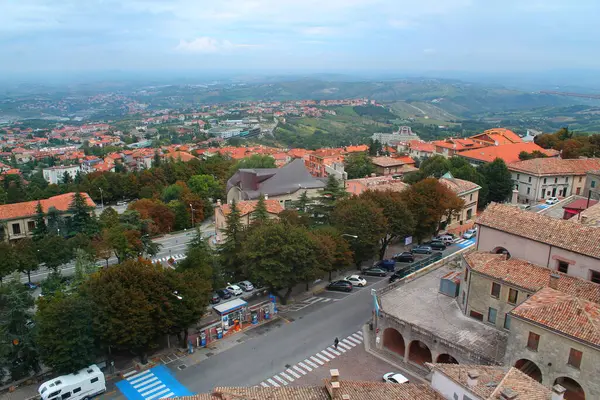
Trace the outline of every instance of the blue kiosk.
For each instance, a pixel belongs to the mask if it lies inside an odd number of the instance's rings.
[[[225,331],[235,326],[237,320],[238,326],[241,326],[241,322],[245,319],[243,317],[245,316],[247,307],[247,302],[241,299],[233,299],[233,300],[220,304],[213,306],[213,310],[220,316],[222,330]]]

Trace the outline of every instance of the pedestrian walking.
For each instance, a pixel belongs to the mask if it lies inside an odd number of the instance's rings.
[[[336,337],[334,341],[334,346],[336,350],[337,350],[339,342],[339,339]]]

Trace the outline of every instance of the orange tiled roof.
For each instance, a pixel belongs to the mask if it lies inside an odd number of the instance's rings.
[[[600,168],[600,158],[578,159],[544,158],[536,158],[512,163],[507,167],[512,171],[517,171],[537,175],[585,175],[585,173]]]
[[[456,138],[449,138],[449,139],[433,141],[432,144],[439,147],[446,148],[458,151],[460,151],[479,148],[485,146],[485,145],[474,141],[468,138],[462,139]]]
[[[372,159],[372,163],[377,166],[384,167],[400,166],[403,165],[408,164],[401,158],[397,158],[387,157],[381,156],[383,157],[373,157]],[[408,157],[411,161],[410,157]],[[413,162],[414,164],[414,159]]]
[[[393,159],[401,161],[405,164],[415,164],[415,160],[413,159],[409,156],[392,156]]]
[[[516,368],[512,367],[507,369],[506,367],[478,365],[466,365],[435,363],[436,364],[429,363],[425,364],[433,371],[438,371],[453,381],[464,387],[468,387],[470,391],[485,400],[492,400],[501,399],[500,394],[502,390],[509,389],[518,394],[518,399],[535,400],[550,400],[551,396],[551,391]],[[467,385],[469,371],[476,371],[478,375],[477,381],[477,385],[470,387]]]
[[[382,191],[389,190],[397,192],[400,192],[407,188],[409,185],[401,181],[390,176],[377,176],[375,177],[370,177],[354,179],[350,180],[346,180],[346,187],[348,187],[355,182],[360,184],[367,190],[373,190]]]
[[[534,292],[548,286],[550,282],[550,278],[552,274],[557,274],[559,277],[557,281],[557,289],[565,293],[600,304],[600,285],[592,282],[540,266],[521,259],[511,258],[507,260],[505,254],[493,254],[485,252],[474,252],[464,256],[464,257],[472,270],[489,277],[529,291]]]
[[[424,142],[424,141],[415,140],[411,140],[408,142],[409,148],[416,151],[429,152],[434,152],[435,150],[435,145],[431,143]]]
[[[547,287],[537,292],[510,312],[512,316],[538,324],[559,332],[575,339],[590,343],[596,346],[600,346],[600,305]]]
[[[8,220],[34,216],[36,213],[36,208],[39,201],[31,201],[27,202],[17,203],[12,204],[0,205],[0,220]],[[67,211],[73,199],[75,193],[72,192],[40,200],[44,212],[47,212],[50,207],[53,207],[60,211]],[[87,203],[91,207],[95,207],[96,205],[87,193],[82,193]]]
[[[489,146],[478,149],[468,150],[460,152],[459,155],[463,157],[486,162],[491,162],[498,158],[502,159],[505,163],[509,164],[519,161],[519,153],[524,151],[530,153],[534,151],[539,151],[551,157],[555,156],[559,153],[553,150],[552,151],[544,149],[532,142],[527,142],[525,143],[518,143],[506,144],[495,146]]]
[[[478,224],[519,236],[558,247],[577,253],[600,259],[600,229],[572,223],[567,220],[558,219],[527,211],[523,211],[516,207],[509,205],[491,203],[476,219]]]
[[[296,149],[290,149],[288,152],[289,155],[294,158],[302,158],[308,154],[312,154],[312,151],[311,151],[304,149],[294,148]]]
[[[236,205],[239,211],[241,216],[247,215],[255,210],[258,200],[246,200],[237,202]],[[278,200],[270,199],[266,199],[265,203],[267,211],[272,214],[278,214],[284,210],[283,206],[279,202]],[[221,209],[224,215],[228,215],[231,211],[231,206],[228,204],[221,205]]]
[[[464,193],[481,189],[480,186],[472,182],[455,178],[446,178],[442,177],[438,181],[458,195]]]
[[[177,161],[180,160],[184,162],[188,162],[192,160],[197,158],[189,153],[181,151],[175,151],[169,153],[165,155],[165,158],[172,158]]]
[[[344,148],[344,151],[347,153],[358,152],[364,152],[369,150],[369,147],[366,145],[359,145],[355,146],[348,146]]]
[[[522,138],[512,131],[508,129],[504,128],[494,128],[484,131],[483,133],[475,135],[471,137],[472,139],[484,141],[492,145],[499,145],[515,143],[521,143],[523,142]]]

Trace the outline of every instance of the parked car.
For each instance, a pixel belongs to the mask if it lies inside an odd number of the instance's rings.
[[[253,284],[249,281],[245,280],[246,281],[242,281],[237,284],[241,289],[247,292],[250,292],[255,289],[254,288]]]
[[[38,286],[35,284],[31,282],[28,282],[23,285],[28,289],[33,290],[37,289]]]
[[[412,253],[408,252],[401,252],[403,253],[398,253],[393,256],[393,259],[397,261],[398,262],[414,262],[414,257]]]
[[[417,246],[416,246],[410,251],[414,254],[431,254],[433,250],[432,249],[430,246],[426,245],[419,245]]]
[[[392,259],[386,259],[378,261],[372,267],[384,269],[390,272],[393,272],[395,268],[396,261]]]
[[[445,250],[447,246],[445,242],[434,240],[423,244],[430,247],[433,250]]]
[[[411,266],[404,266],[404,267],[400,269],[390,276],[388,280],[389,283],[392,283],[399,279],[403,278],[413,271]]]
[[[351,276],[347,276],[343,279],[349,282],[354,286],[362,287],[366,286],[367,282],[365,279],[358,275],[349,275]]]
[[[559,202],[559,199],[556,197],[548,197],[550,198],[546,199],[545,204],[550,205],[551,205],[555,204]]]
[[[125,201],[119,201],[115,204],[118,206],[123,206],[127,205],[127,202]]]
[[[378,276],[382,277],[386,276],[388,271],[385,270],[381,268],[377,268],[373,267],[374,268],[368,268],[363,270],[363,274],[365,275],[374,276]]]
[[[217,295],[222,299],[227,299],[231,298],[231,293],[226,289],[220,289],[216,291]]]
[[[337,280],[339,281],[334,281],[327,285],[326,289],[328,290],[341,291],[348,292],[352,291],[353,285],[349,281],[345,280]]]
[[[211,304],[215,304],[219,303],[221,299],[218,293],[214,291],[211,297],[210,302]]]
[[[236,296],[242,295],[243,294],[243,290],[237,285],[233,284],[226,287],[226,289],[232,294]]]
[[[471,239],[475,237],[477,232],[477,230],[475,229],[469,229],[464,233],[462,237],[465,239]]]
[[[439,241],[443,242],[446,246],[449,246],[453,244],[455,239],[454,236],[452,236],[447,234],[443,234],[445,235],[440,235],[436,237],[436,240]]]
[[[403,383],[408,383],[409,381],[406,377],[399,373],[391,372],[390,372],[383,375],[383,380],[384,382],[400,384]]]

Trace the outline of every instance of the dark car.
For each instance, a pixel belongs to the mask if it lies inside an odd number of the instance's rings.
[[[393,272],[395,268],[396,261],[392,259],[385,259],[379,261],[375,263],[374,267],[376,268],[380,268],[386,270],[390,272]]]
[[[31,290],[33,290],[37,289],[38,286],[35,284],[31,282],[28,282],[24,284],[25,287]]]
[[[388,280],[389,283],[392,283],[399,279],[401,279],[407,276],[407,275],[411,273],[412,269],[410,266],[405,266],[404,268],[400,269],[390,276]]]
[[[386,276],[388,271],[385,270],[381,268],[367,268],[369,269],[364,269],[362,273],[365,275],[375,276],[379,276],[382,277]]]
[[[226,289],[220,289],[216,291],[216,294],[222,299],[227,299],[231,298],[231,293]]]
[[[432,253],[432,249],[430,246],[426,245],[419,245],[415,247],[410,251],[414,254],[430,254]]]
[[[339,280],[337,281],[332,282],[326,287],[328,291],[329,290],[341,291],[348,292],[352,291],[353,286],[349,281],[343,280]]]
[[[212,304],[216,304],[220,302],[220,297],[218,293],[214,292],[211,297],[210,302]]]
[[[447,246],[443,241],[437,241],[435,240],[424,244],[430,247],[434,250],[445,250]]]
[[[408,252],[403,252],[401,253],[395,254],[393,257],[394,260],[398,262],[414,262],[414,257],[412,253]]]

